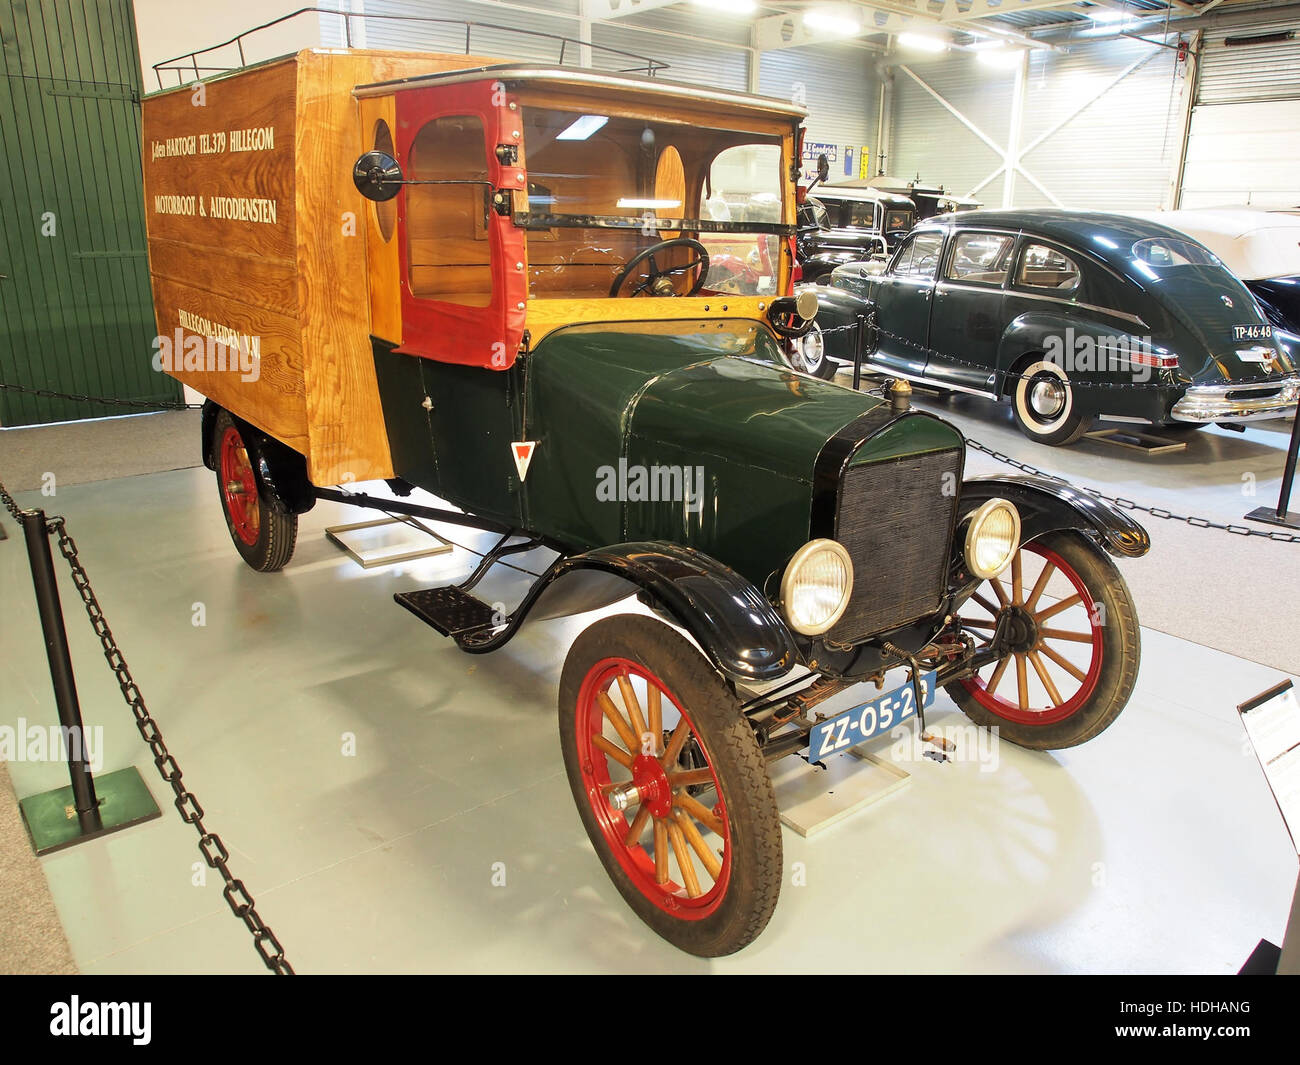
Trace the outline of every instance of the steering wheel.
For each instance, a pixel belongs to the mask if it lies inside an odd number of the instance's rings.
[[[632,289],[630,296],[635,297],[645,292],[653,296],[677,295],[671,284],[671,276],[699,267],[699,274],[686,296],[695,296],[702,287],[709,270],[710,260],[707,250],[703,244],[692,238],[680,237],[658,243],[644,249],[627,262],[614,279],[610,291],[610,298],[618,296],[620,290],[634,271],[643,261],[648,260],[650,269],[645,279]],[[654,257],[668,250],[680,246],[688,247],[697,253],[697,257],[682,265],[659,268]]]

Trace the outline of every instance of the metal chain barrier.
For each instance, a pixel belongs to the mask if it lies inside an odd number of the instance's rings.
[[[879,336],[901,344],[929,358],[934,358],[985,372],[991,377],[1007,380],[1033,380],[1032,376],[1014,372],[1010,370],[990,368],[987,364],[974,362],[924,345],[874,324],[873,328]],[[1116,381],[1070,380],[1070,387],[1082,389],[1140,389],[1144,388],[1167,389],[1187,387],[1191,382],[1170,380],[1152,381]],[[1294,375],[1285,371],[1268,375],[1237,378],[1228,383],[1244,385],[1267,383],[1277,384]],[[852,323],[822,329],[822,337],[858,330],[857,323]],[[888,375],[888,369],[879,366],[876,372]]]
[[[1199,516],[1178,514],[1163,508],[1147,506],[1122,497],[1111,496],[1093,487],[1076,483],[1016,459],[969,437],[965,437],[966,446],[1028,474],[1070,486],[1124,510],[1141,512],[1157,518],[1181,522],[1197,528],[1208,528],[1246,537],[1264,538],[1283,543],[1300,543],[1300,535],[1276,531],[1267,531],[1242,525],[1220,522]],[[873,313],[868,327],[878,334],[900,342],[925,354],[983,369],[988,367],[941,353],[883,329],[875,322]],[[1172,387],[1162,383],[1144,386],[1136,383],[1096,382],[1097,387]],[[858,332],[864,323],[855,323],[823,330],[823,335],[848,331]],[[991,371],[1012,378],[1025,379],[1024,375],[1014,374],[1008,371]],[[888,376],[888,368],[878,367],[875,374]],[[1276,377],[1255,379],[1275,381]]]
[[[73,582],[82,600],[92,626],[102,645],[106,659],[135,718],[139,732],[153,754],[156,769],[175,794],[175,805],[183,821],[194,826],[199,836],[199,849],[209,867],[218,871],[225,882],[223,895],[235,916],[242,920],[253,936],[255,949],[268,968],[278,975],[293,975],[294,971],[287,960],[282,945],[257,912],[254,901],[242,881],[234,877],[228,867],[229,851],[219,836],[203,825],[204,812],[196,797],[183,784],[181,769],[168,749],[105,619],[86,572],[79,559],[77,546],[67,531],[65,518],[53,515],[47,522],[48,531],[56,535],[60,551],[70,566]],[[0,500],[17,521],[22,511],[0,482]]]
[[[0,382],[0,391],[5,391],[42,398],[58,399],[138,409],[155,410],[176,410],[201,409],[202,404],[187,403],[179,401],[154,401],[111,398],[60,392],[44,389],[31,388],[15,384]]]
[[[0,483],[0,500],[6,509],[16,522],[21,522],[21,510],[14,499],[7,491],[2,483]]]
[[[1137,511],[1159,518],[1182,522],[1197,528],[1209,528],[1243,536],[1264,538],[1285,543],[1300,543],[1300,535],[1257,529],[1246,526],[1217,522],[1206,518],[1177,514],[1161,508],[1147,506],[1122,497],[1109,496],[1097,489],[1070,481],[1058,475],[1054,475],[1011,457],[967,436],[965,442],[967,446],[1026,473],[1068,485],[1124,510]]]

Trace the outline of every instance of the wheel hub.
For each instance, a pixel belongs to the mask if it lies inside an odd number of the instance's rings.
[[[654,817],[661,819],[670,816],[672,809],[672,789],[665,772],[656,757],[642,754],[636,757],[632,765],[633,783],[642,802],[647,806]]]
[[[1031,385],[1029,398],[1031,406],[1035,413],[1044,418],[1051,418],[1059,414],[1064,405],[1065,389],[1059,381],[1049,378],[1040,378]]]
[[[1035,648],[1039,642],[1038,624],[1031,613],[1021,605],[1012,605],[1004,611],[1007,621],[1006,634],[1008,647],[1012,653],[1024,654]]]

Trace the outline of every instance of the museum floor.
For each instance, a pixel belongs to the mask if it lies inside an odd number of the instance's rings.
[[[1279,943],[1295,882],[1296,856],[1233,707],[1299,668],[1300,549],[1152,519],[1153,554],[1123,565],[1143,623],[1143,666],[1131,705],[1111,729],[1089,745],[1051,755],[998,745],[996,769],[971,756],[940,765],[878,740],[878,752],[912,774],[906,787],[809,840],[785,831],[786,886],[768,931],[740,955],[707,963],[674,950],[640,925],[606,877],[585,837],[564,776],[555,725],[557,680],[567,646],[587,620],[537,623],[492,657],[465,656],[391,602],[393,592],[458,579],[475,561],[468,551],[366,573],[324,538],[324,527],[367,517],[326,503],[303,518],[296,558],[282,575],[253,574],[230,546],[209,471],[189,468],[62,487],[53,501],[28,490],[18,502],[65,514],[111,625],[189,785],[297,971],[895,972],[1236,972],[1261,936]],[[216,876],[196,887],[196,835],[176,817],[74,595],[63,593],[86,720],[104,726],[106,770],[137,764],[163,807],[163,819],[41,859],[76,965],[84,972],[261,972],[248,935],[226,908]],[[1286,427],[1269,423],[1240,435],[1209,429],[1179,455],[1143,456],[1089,441],[1068,452],[1030,445],[980,399],[919,400],[988,444],[1118,495],[1226,521],[1275,496]],[[6,515],[0,562],[2,580],[0,722],[54,719],[24,552]],[[13,761],[8,768],[19,796],[67,783],[61,765]],[[491,576],[483,594],[509,600],[522,578],[508,571]],[[955,728],[966,721],[941,693],[930,725]],[[1007,472],[984,456],[972,454],[968,473]],[[1243,474],[1255,476],[1258,498],[1242,497]],[[476,534],[447,529],[453,541],[476,547]]]

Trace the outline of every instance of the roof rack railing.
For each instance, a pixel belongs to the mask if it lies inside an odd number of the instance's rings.
[[[652,77],[671,64],[635,53],[570,37],[511,26],[463,20],[410,15],[372,14],[317,6],[305,7],[243,32],[227,41],[156,63],[152,66],[160,89],[164,89],[162,72],[177,73],[176,87],[184,85],[186,77],[192,74],[196,80],[210,73],[227,73],[248,66],[244,45],[245,39],[259,32],[311,13],[334,16],[343,20],[345,47],[353,48],[353,18],[464,27],[464,54],[472,54],[471,42],[474,29],[511,33],[558,42],[559,46],[558,64],[564,65],[566,57],[575,46],[580,56],[583,49],[635,61],[634,65],[618,69],[618,73],[643,73]],[[199,58],[233,45],[238,49],[239,62],[238,66],[209,66],[200,64]]]

